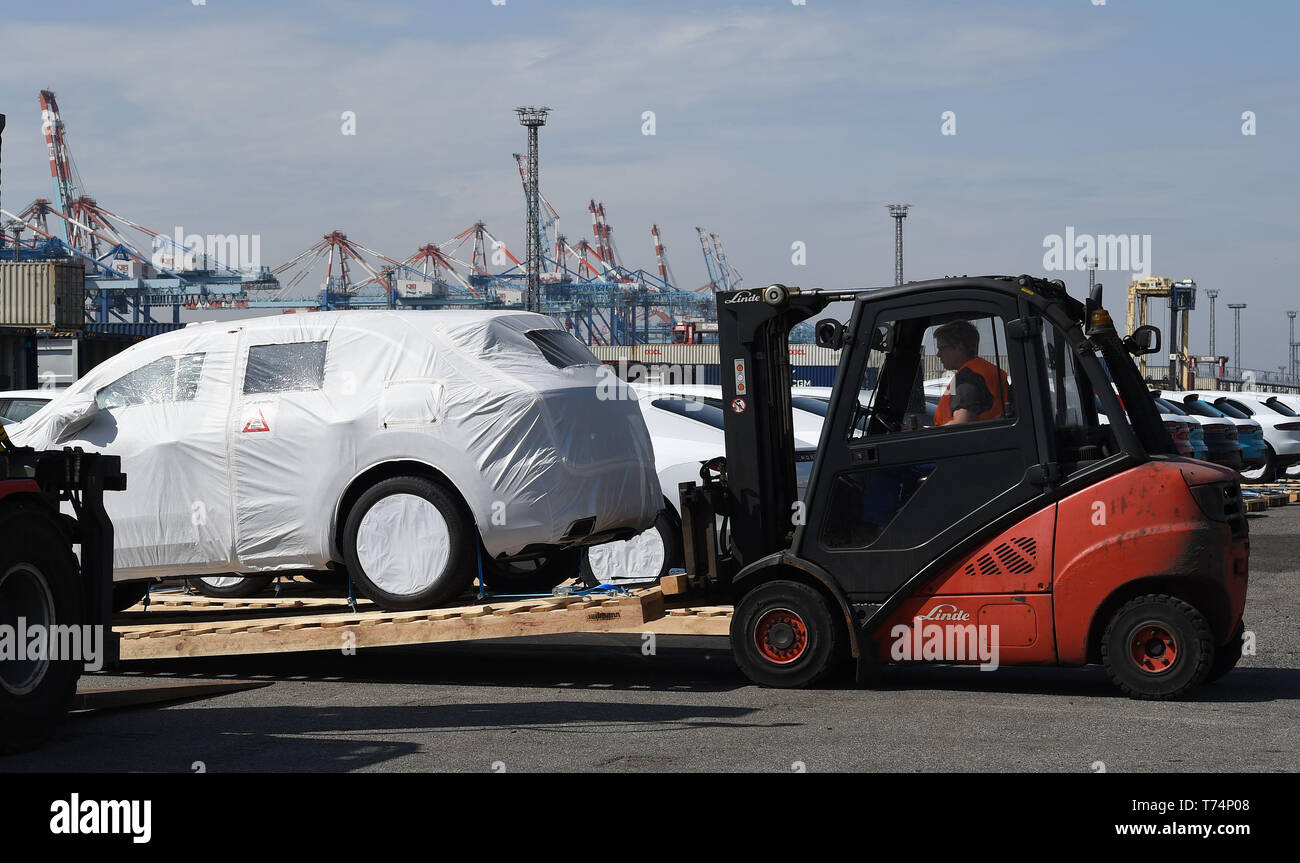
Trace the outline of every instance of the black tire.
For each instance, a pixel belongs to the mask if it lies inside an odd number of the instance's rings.
[[[648,530],[657,531],[658,541],[662,547],[664,560],[658,572],[644,584],[656,584],[675,567],[682,567],[684,560],[682,544],[681,530],[674,515],[665,508],[659,512],[653,525]],[[595,587],[602,583],[599,576],[592,569],[589,559],[593,549],[589,548],[583,558],[581,566],[581,578],[586,586]]]
[[[1258,481],[1262,483],[1275,483],[1278,479],[1277,456],[1275,451],[1271,445],[1266,444],[1265,462],[1262,473]]]
[[[1238,625],[1231,639],[1225,644],[1216,648],[1215,656],[1205,681],[1209,683],[1219,680],[1233,670],[1242,656],[1243,642],[1245,628],[1243,620]]]
[[[1205,681],[1214,661],[1214,638],[1208,621],[1195,607],[1183,600],[1169,595],[1152,594],[1135,598],[1124,605],[1112,616],[1103,635],[1101,646],[1102,661],[1112,682],[1129,697],[1148,700],[1178,699]]]
[[[435,606],[451,599],[467,589],[476,575],[475,547],[479,537],[472,521],[449,491],[433,481],[419,477],[395,477],[380,482],[362,494],[351,509],[345,522],[343,546],[347,566],[357,590],[385,610],[413,610]],[[434,509],[423,513],[428,522],[423,527],[441,532],[445,527],[447,552],[439,571],[434,573],[367,573],[363,558],[372,560],[377,549],[358,550],[358,537],[367,518],[378,507],[401,503],[392,499],[399,496],[413,496],[428,502]],[[425,532],[418,540],[427,544],[433,538]],[[402,582],[412,578],[419,580],[406,589]]]
[[[509,562],[490,560],[484,555],[484,573],[487,590],[493,595],[534,594],[549,594],[554,587],[578,576],[580,567],[580,553],[576,548],[557,552],[534,560]]]
[[[41,617],[44,625],[81,625],[85,622],[83,589],[78,564],[65,537],[54,524],[55,515],[22,503],[0,514],[0,624],[16,628],[18,617],[23,617],[29,627]],[[84,665],[80,658],[47,660],[8,661],[0,665],[0,755],[34,748],[44,742],[68,710]]]
[[[191,589],[203,595],[218,598],[240,598],[252,596],[267,591],[276,577],[276,575],[261,575],[241,576],[233,573],[226,575],[191,577],[186,579]],[[209,579],[228,579],[234,577],[240,580],[230,584],[215,583]]]
[[[318,571],[306,571],[299,573],[314,584],[329,587],[345,587],[348,582],[348,575],[346,571],[340,570],[322,570]]]
[[[811,686],[842,665],[845,652],[845,635],[843,625],[825,597],[813,587],[794,581],[777,580],[759,584],[744,594],[735,605],[730,632],[733,653],[740,668],[752,681],[769,687],[790,688]]]
[[[151,582],[146,580],[143,581],[120,582],[113,584],[111,606],[114,613],[120,613],[132,607],[143,600],[149,589]]]

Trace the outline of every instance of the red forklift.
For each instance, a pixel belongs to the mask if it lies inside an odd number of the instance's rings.
[[[0,427],[0,645],[0,755],[26,750],[41,744],[67,713],[86,660],[85,650],[93,643],[101,655],[92,658],[107,667],[118,663],[119,641],[111,627],[113,527],[103,505],[103,492],[126,488],[119,457],[72,450],[42,452],[13,446]],[[101,627],[99,637],[87,642],[85,627]],[[60,503],[69,501],[76,516],[61,514]],[[76,644],[78,655],[65,656],[66,646]],[[57,641],[65,647],[64,654],[50,648]],[[33,637],[42,640],[42,650],[33,649]],[[73,548],[80,546],[80,560]]]
[[[781,285],[717,293],[727,455],[701,467],[702,483],[680,485],[688,588],[723,595],[736,604],[730,635],[739,666],[755,682],[776,687],[807,687],[852,661],[862,684],[874,682],[884,664],[919,660],[996,665],[1080,666],[1100,662],[1118,688],[1135,699],[1173,699],[1232,670],[1241,654],[1249,552],[1248,527],[1236,473],[1177,455],[1132,357],[1160,351],[1160,331],[1147,326],[1121,338],[1101,302],[1100,284],[1084,303],[1068,295],[1063,282],[1026,276],[954,277],[866,291],[802,290]],[[843,351],[821,438],[806,487],[796,482],[788,338],[791,328],[833,304],[849,304],[850,315],[816,322],[817,344]],[[937,350],[949,376],[925,383]]]

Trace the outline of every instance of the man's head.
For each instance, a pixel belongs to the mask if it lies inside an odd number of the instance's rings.
[[[944,368],[951,371],[958,370],[971,359],[979,355],[979,334],[977,328],[966,320],[956,320],[938,327],[934,334],[937,352]]]

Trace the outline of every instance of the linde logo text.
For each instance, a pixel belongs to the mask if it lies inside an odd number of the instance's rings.
[[[939,605],[924,616],[917,614],[911,624],[896,624],[890,631],[892,642],[890,656],[894,662],[926,661],[963,663],[978,660],[980,669],[984,671],[996,670],[999,666],[999,626],[964,623],[935,623],[927,621],[966,621],[970,615],[950,605]]]

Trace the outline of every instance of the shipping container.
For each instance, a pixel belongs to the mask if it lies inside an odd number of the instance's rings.
[[[49,328],[82,328],[85,316],[85,273],[83,264],[64,261],[40,262],[0,262],[0,326]]]
[[[24,389],[33,389],[37,387],[37,364],[35,338],[31,331],[9,330],[0,326],[0,391]]]
[[[441,295],[445,292],[442,286],[432,280],[403,278],[396,280],[396,291],[399,297],[406,298],[429,297],[437,295]]]

